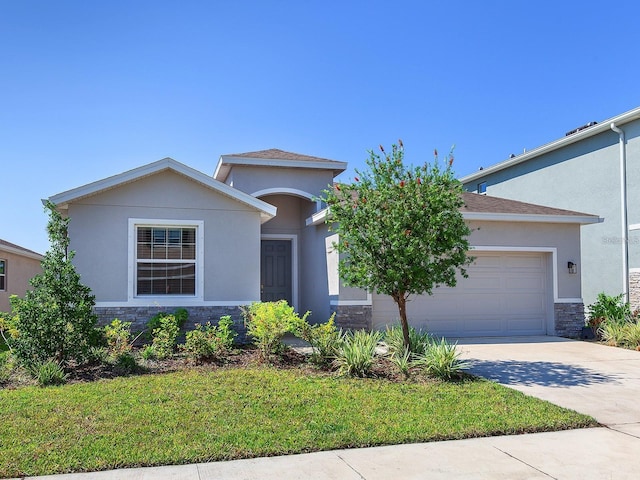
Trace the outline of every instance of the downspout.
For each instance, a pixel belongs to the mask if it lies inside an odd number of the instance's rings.
[[[620,163],[620,173],[622,226],[621,224],[622,253],[623,289],[624,301],[629,302],[629,269],[628,226],[627,191],[626,168],[625,132],[619,128],[612,121],[610,128],[619,135]]]

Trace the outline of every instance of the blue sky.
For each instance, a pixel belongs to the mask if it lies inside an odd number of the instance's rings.
[[[45,231],[46,219],[40,199],[168,156],[211,175],[219,155],[275,148],[349,162],[350,168],[340,179],[349,180],[354,174],[352,168],[362,168],[369,149],[403,140],[408,161],[418,163],[431,158],[434,147],[445,153],[456,143],[454,168],[460,176],[562,137],[565,132],[590,121],[601,121],[640,105],[639,2],[547,1],[311,1],[172,1],[0,0],[0,173],[4,192],[0,238],[43,253],[49,247]]]

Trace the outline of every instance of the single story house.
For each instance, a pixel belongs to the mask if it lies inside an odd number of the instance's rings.
[[[44,257],[35,252],[4,240],[0,239],[0,312],[9,312],[11,308],[9,299],[11,295],[25,296],[26,291],[30,289],[29,279],[42,272],[41,263]]]
[[[212,177],[168,158],[49,197],[69,220],[70,248],[76,252],[74,262],[83,282],[91,288],[96,297],[96,312],[104,323],[116,318],[135,322],[140,328],[155,312],[183,307],[189,309],[191,322],[216,321],[220,315],[230,314],[241,326],[240,307],[255,301],[285,299],[299,311],[312,311],[311,321],[323,322],[335,311],[338,325],[355,328],[382,328],[398,319],[391,299],[340,284],[336,256],[331,246],[335,238],[325,222],[326,210],[318,198],[346,168],[346,163],[273,149],[220,157]],[[439,288],[432,297],[412,299],[409,306],[410,323],[435,333],[455,336],[537,334],[576,335],[583,323],[580,275],[567,268],[568,262],[580,263],[580,226],[601,221],[597,216],[466,193],[463,213],[473,230],[470,240],[477,260],[456,288]]]
[[[634,308],[640,308],[640,107],[601,122],[591,122],[567,132],[562,138],[480,170],[461,179],[467,191],[565,209],[590,212],[605,218],[605,222],[584,229],[581,238],[582,261],[577,267],[581,271],[583,297],[587,306],[595,301],[598,293],[605,292],[610,295],[629,294],[629,299]]]

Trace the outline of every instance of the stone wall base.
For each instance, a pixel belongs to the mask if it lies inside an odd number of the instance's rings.
[[[629,277],[629,301],[631,306],[632,312],[640,308],[640,272],[630,272]]]
[[[189,316],[183,328],[183,332],[194,329],[196,323],[203,325],[209,321],[213,325],[217,324],[221,316],[230,315],[234,323],[234,328],[238,334],[236,338],[236,342],[241,343],[246,343],[246,330],[241,312],[240,307],[236,306],[207,306],[185,307],[173,307],[145,306],[143,307],[122,306],[118,307],[94,307],[94,312],[98,317],[98,325],[106,325],[116,318],[120,320],[132,323],[131,332],[139,332],[145,329],[147,321],[156,314],[162,312],[172,313],[179,308],[184,308],[189,312]]]
[[[345,330],[357,330],[364,329],[368,331],[372,329],[372,305],[359,305],[355,306],[347,305],[331,305],[331,313],[336,313],[335,322],[336,326]]]
[[[581,301],[574,303],[554,303],[555,334],[559,336],[571,338],[579,338],[585,321],[584,310],[584,305]]]

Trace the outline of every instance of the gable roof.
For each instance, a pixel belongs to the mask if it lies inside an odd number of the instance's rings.
[[[466,220],[514,222],[566,223],[588,224],[599,223],[604,220],[595,215],[549,207],[475,193],[463,192],[462,196],[464,203],[460,210]],[[328,207],[310,216],[306,221],[306,226],[324,223],[328,212]]]
[[[12,243],[2,239],[0,239],[0,251],[11,253],[24,256],[30,258],[41,260],[44,258],[41,254]]]
[[[634,109],[589,127],[583,129],[559,139],[499,163],[493,165],[463,177],[459,179],[463,183],[474,181],[485,176],[511,167],[572,144],[610,130],[612,125],[621,126],[635,120],[640,119],[640,106]]]
[[[219,160],[213,176],[218,180],[225,181],[233,165],[246,165],[280,167],[320,169],[332,171],[334,177],[347,169],[347,163],[328,159],[285,151],[278,149],[269,149],[260,151],[222,155]]]
[[[212,190],[251,207],[259,211],[263,223],[276,215],[276,207],[271,205],[241,191],[237,190],[171,158],[167,157],[163,159],[86,185],[57,194],[49,198],[51,202],[57,205],[59,209],[67,209],[69,204],[97,194],[141,179],[167,170],[175,172]]]

